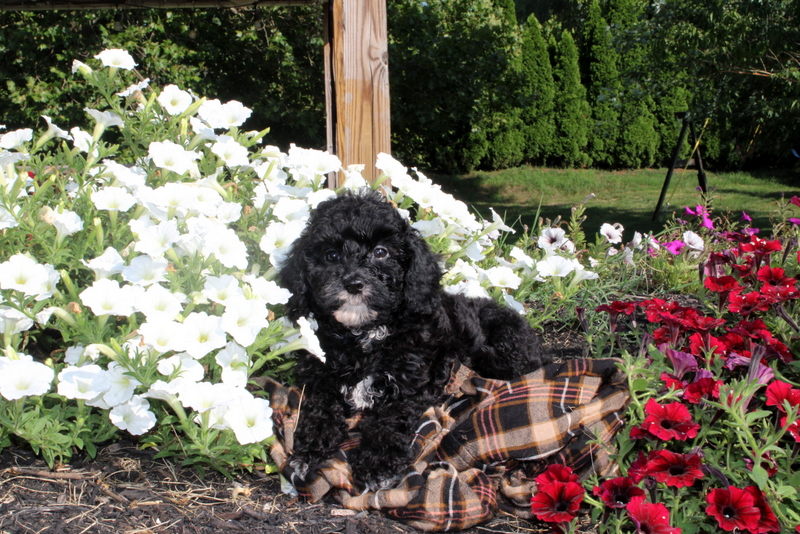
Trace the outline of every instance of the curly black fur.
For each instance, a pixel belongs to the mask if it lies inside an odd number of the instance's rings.
[[[372,489],[391,485],[409,463],[414,426],[427,408],[439,402],[454,362],[459,360],[486,378],[510,379],[533,370],[546,363],[538,337],[520,315],[489,300],[444,293],[440,284],[442,274],[438,261],[420,235],[380,193],[366,189],[358,193],[347,193],[320,204],[279,272],[280,282],[293,293],[288,305],[288,315],[293,321],[302,316],[313,317],[318,323],[317,335],[326,354],[326,363],[307,353],[300,356],[296,368],[298,383],[306,393],[295,438],[292,462],[297,477],[303,478],[306,471],[333,455],[347,436],[345,419],[360,409],[364,413],[358,428],[362,437],[360,446],[349,459],[356,479]]]

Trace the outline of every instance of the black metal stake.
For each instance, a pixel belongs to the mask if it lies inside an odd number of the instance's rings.
[[[690,121],[690,127],[695,150],[695,155],[698,171],[698,183],[704,196],[708,191],[706,174],[703,165],[699,141],[693,121]]]
[[[677,112],[675,116],[682,119],[682,127],[679,136],[678,141],[675,146],[672,157],[672,161],[667,173],[652,219],[654,221],[657,219],[661,211],[669,186],[675,168],[677,164],[681,149],[686,139],[690,124],[689,113],[680,114],[683,116],[678,117]]]

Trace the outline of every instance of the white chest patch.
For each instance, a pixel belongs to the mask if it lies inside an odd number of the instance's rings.
[[[357,410],[364,410],[372,407],[375,401],[376,392],[373,388],[374,376],[370,375],[363,379],[353,387],[349,388],[345,386],[342,387],[342,393],[346,398],[348,403]]]

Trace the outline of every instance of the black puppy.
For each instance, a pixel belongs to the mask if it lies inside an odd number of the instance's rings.
[[[326,363],[308,353],[300,356],[296,368],[298,384],[305,392],[291,460],[295,477],[304,478],[308,469],[331,457],[348,434],[345,419],[360,409],[364,413],[358,428],[362,437],[360,447],[348,458],[355,478],[372,490],[393,485],[409,463],[413,431],[423,411],[439,402],[454,362],[460,361],[486,378],[512,379],[546,364],[538,337],[521,316],[487,298],[469,298],[444,292],[440,284],[442,273],[438,261],[420,235],[380,193],[367,189],[357,193],[347,193],[318,205],[300,238],[295,242],[279,274],[280,282],[293,293],[288,305],[289,318],[312,317],[318,322],[317,336],[326,355]]]

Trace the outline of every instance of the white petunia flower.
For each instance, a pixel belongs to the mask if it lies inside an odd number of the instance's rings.
[[[190,385],[184,382],[178,396],[180,401],[184,407],[191,408],[199,413],[203,413],[214,408],[227,404],[232,401],[235,395],[235,388],[225,383],[220,383],[212,384],[208,382],[201,382]]]
[[[17,149],[25,143],[32,140],[33,136],[33,130],[29,128],[21,129],[8,132],[0,136],[0,148],[7,149]]]
[[[599,233],[604,236],[609,243],[613,244],[617,244],[622,242],[622,235],[624,228],[621,224],[617,223],[612,225],[608,223],[605,223],[601,225]]]
[[[217,142],[211,147],[211,151],[221,159],[224,165],[229,167],[249,165],[248,149],[229,136],[221,136]]]
[[[4,306],[0,306],[0,333],[16,334],[28,330],[34,326],[34,321],[29,317],[20,311],[10,307]]]
[[[237,396],[224,416],[224,420],[233,431],[240,444],[260,443],[271,436],[273,432],[272,421],[272,410],[267,400],[255,397],[247,391]]]
[[[322,362],[326,361],[324,350],[321,347],[315,332],[316,328],[316,322],[313,323],[304,317],[301,317],[296,321],[300,331],[302,345],[305,350],[318,357]]]
[[[198,360],[213,350],[223,347],[227,342],[224,330],[222,328],[220,316],[210,316],[204,312],[193,312],[188,315],[183,323],[184,344],[183,350]]]
[[[225,348],[218,351],[215,357],[216,362],[222,369],[221,377],[222,381],[235,387],[245,387],[249,376],[250,361],[246,351],[242,346],[232,340],[226,344]]]
[[[300,235],[305,227],[305,221],[292,221],[288,223],[274,221],[267,226],[265,234],[261,239],[259,243],[260,249],[270,256],[270,262],[273,266],[278,267],[285,261],[291,245]]]
[[[111,67],[126,70],[132,70],[137,64],[129,53],[122,49],[107,49],[94,56],[95,59],[99,59],[102,63],[104,67]]]
[[[166,276],[168,265],[166,261],[153,258],[147,255],[142,255],[131,260],[129,265],[123,268],[122,273],[123,279],[133,284],[144,286],[148,286],[155,283],[163,282],[167,280]]]
[[[110,384],[109,389],[103,395],[103,399],[106,404],[112,407],[121,404],[130,400],[137,386],[141,385],[141,382],[131,376],[126,368],[116,362],[111,362],[108,367],[106,376]]]
[[[130,286],[121,287],[117,281],[105,278],[97,280],[89,287],[83,290],[79,295],[83,304],[91,309],[94,314],[98,316],[106,315],[129,316],[133,313],[133,306],[139,294],[134,290],[131,290]]]
[[[413,223],[412,227],[419,231],[423,238],[442,235],[445,230],[445,226],[440,217],[436,217],[431,220],[420,220]]]
[[[10,211],[4,207],[0,206],[0,230],[18,227],[19,223],[17,215],[19,214],[20,210],[20,206],[13,206]]]
[[[0,289],[20,291],[27,296],[39,296],[47,293],[51,296],[58,278],[58,274],[49,264],[41,265],[28,256],[19,253],[14,255],[6,261],[0,264]],[[51,278],[55,274],[55,283]]]
[[[111,385],[110,378],[105,370],[95,364],[80,366],[82,367],[70,366],[65,367],[58,375],[58,383],[57,390],[60,395],[69,399],[74,399],[91,400],[101,396],[110,389]]]
[[[196,167],[195,161],[201,158],[201,155],[194,151],[189,151],[185,149],[180,145],[167,140],[162,142],[155,141],[151,142],[148,149],[148,153],[154,164],[158,167],[172,171],[180,175],[188,172]]]
[[[133,435],[140,435],[151,429],[155,424],[157,420],[155,415],[150,409],[149,402],[141,396],[135,395],[130,400],[111,409],[109,413],[110,422],[122,430],[126,430]]]
[[[308,217],[310,213],[310,208],[306,201],[299,199],[294,199],[287,197],[281,197],[275,204],[272,210],[272,214],[285,224],[292,221],[305,221]]]
[[[52,119],[46,115],[41,115],[49,127],[43,137],[48,139],[54,137],[71,140],[69,133],[56,125],[52,123]],[[40,139],[37,143],[41,143]]]
[[[217,99],[212,99],[203,103],[198,110],[198,116],[208,124],[211,128],[215,128],[227,129],[240,126],[251,115],[252,111],[244,106],[239,102],[234,100],[223,104]]]
[[[56,241],[61,242],[65,236],[71,235],[83,229],[83,221],[77,213],[69,210],[65,210],[61,211],[48,208],[44,208],[44,213],[42,219],[49,224],[53,225],[56,230]]]
[[[169,219],[156,225],[150,226],[138,233],[138,240],[133,249],[155,258],[162,257],[165,253],[181,235],[178,229],[177,221],[174,219]]]
[[[100,111],[88,108],[84,108],[84,111],[90,115],[95,121],[97,126],[103,129],[114,126],[123,126],[124,122],[120,116],[111,111]]]
[[[103,254],[89,261],[81,260],[81,263],[94,271],[96,279],[108,278],[112,275],[121,273],[125,266],[123,258],[115,248],[111,247],[107,247]]]
[[[192,97],[190,93],[179,88],[173,84],[169,84],[163,88],[157,99],[160,105],[166,110],[169,115],[179,115],[189,107],[192,103]]]
[[[239,238],[234,230],[225,228],[207,233],[201,246],[201,253],[206,257],[214,256],[221,263],[226,267],[244,270],[248,267],[248,259],[246,246]]]
[[[154,320],[145,322],[139,326],[138,331],[141,336],[144,343],[159,353],[164,353],[173,350],[183,350],[187,345],[187,338],[182,324],[171,320],[164,320],[163,317],[158,317]]]
[[[517,275],[513,271],[511,268],[501,266],[497,266],[485,270],[483,274],[490,284],[494,287],[517,289],[523,280]]]
[[[446,286],[445,291],[451,294],[460,294],[470,298],[491,298],[485,288],[476,280],[461,280],[456,283]]]
[[[306,195],[305,200],[312,209],[316,209],[321,202],[331,199],[337,196],[335,190],[328,188],[323,188],[316,191],[310,193]]]
[[[98,210],[113,211],[120,211],[124,212],[131,208],[136,202],[136,198],[127,191],[127,189],[120,187],[108,186],[96,191],[91,194],[91,198],[95,206]]]
[[[179,378],[191,382],[199,382],[205,377],[205,370],[202,364],[184,352],[159,361],[157,367],[158,372],[169,377]]]
[[[87,154],[91,148],[91,155],[96,157],[99,153],[97,147],[94,146],[94,140],[91,134],[82,130],[78,127],[73,127],[70,131],[72,138],[74,147]]]
[[[543,230],[537,241],[539,247],[547,251],[554,251],[561,247],[564,243],[566,234],[563,229],[559,228],[548,227]]]
[[[71,71],[73,74],[80,71],[84,73],[89,74],[93,72],[93,69],[84,63],[78,60],[73,60]]]
[[[254,342],[260,331],[268,326],[268,310],[264,304],[254,300],[249,300],[242,297],[226,302],[226,308],[221,319],[221,325],[224,330],[240,344],[244,346],[249,346]]]
[[[116,95],[125,98],[141,92],[145,89],[149,87],[150,79],[146,77],[145,79],[137,83],[132,84],[122,91],[116,93]]]
[[[172,292],[159,284],[152,284],[147,289],[135,305],[136,309],[144,314],[148,320],[154,320],[160,317],[170,321],[183,311],[183,304],[186,300],[186,295],[179,292]]]
[[[225,224],[229,224],[237,221],[241,218],[242,208],[242,204],[235,202],[222,202],[217,207],[216,212],[214,215],[219,221]]]
[[[206,277],[203,290],[201,291],[202,295],[210,300],[227,306],[228,302],[244,296],[243,292],[239,285],[238,281],[234,276],[225,274],[218,277],[210,275]]]
[[[11,401],[34,395],[43,395],[49,391],[54,377],[54,369],[38,362],[34,362],[30,356],[18,353],[19,359],[12,360],[6,357],[0,357],[0,394],[7,400]]]
[[[684,232],[682,236],[684,242],[686,246],[694,250],[700,251],[704,250],[704,243],[703,239],[699,235],[692,231],[689,230]]]
[[[252,299],[272,305],[286,304],[291,296],[291,292],[288,290],[279,286],[276,282],[254,275],[245,275],[242,280],[249,285],[252,293]]]
[[[575,264],[570,260],[560,256],[555,255],[547,257],[543,260],[537,262],[536,267],[539,277],[547,277],[551,276],[556,277],[564,277],[566,276],[575,270]]]

